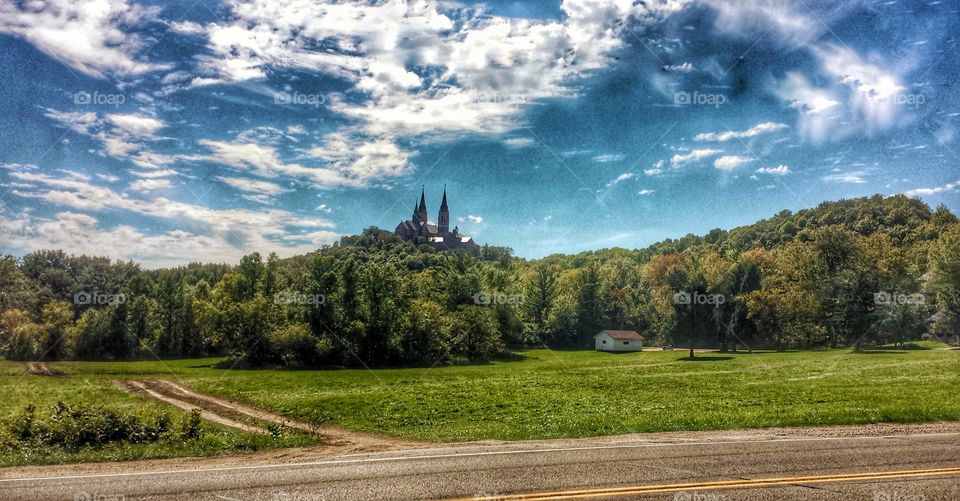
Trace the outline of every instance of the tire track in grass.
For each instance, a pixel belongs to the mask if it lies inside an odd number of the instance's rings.
[[[351,451],[383,451],[401,448],[416,447],[424,443],[365,433],[358,432],[331,425],[317,425],[296,420],[268,411],[243,404],[199,393],[175,383],[161,380],[149,381],[126,381],[118,383],[124,389],[142,394],[185,410],[200,408],[204,418],[217,423],[248,431],[266,433],[268,424],[280,425],[303,432],[322,435],[327,444]],[[250,420],[260,426],[249,425]]]

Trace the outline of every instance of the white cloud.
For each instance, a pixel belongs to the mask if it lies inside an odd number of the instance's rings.
[[[743,131],[728,131],[716,133],[705,133],[697,134],[693,139],[697,141],[711,141],[722,142],[734,139],[752,138],[759,135],[784,129],[788,127],[786,124],[771,122],[763,122]]]
[[[332,169],[352,172],[347,177],[371,178],[386,177],[408,171],[408,153],[396,145],[399,139],[412,137],[435,141],[451,141],[466,133],[499,136],[521,125],[524,106],[540,98],[574,95],[573,79],[608,65],[610,53],[623,46],[622,36],[628,17],[648,23],[682,8],[686,1],[672,0],[642,3],[624,1],[566,0],[561,6],[565,16],[560,20],[532,20],[492,16],[481,8],[460,7],[456,23],[444,14],[450,6],[434,1],[388,2],[345,1],[335,4],[289,0],[276,1],[256,0],[248,2],[230,1],[228,20],[206,25],[210,52],[200,57],[201,75],[193,84],[265,80],[267,68],[293,68],[328,74],[348,81],[369,97],[365,101],[348,100],[337,94],[326,96],[325,106],[355,121],[348,132],[339,131],[343,140],[330,135],[321,147],[325,158],[337,164]],[[526,147],[527,141],[507,140],[507,147]],[[320,44],[332,50],[316,50]]]
[[[632,173],[626,172],[621,174],[607,184],[608,187],[610,187],[624,181],[634,178],[635,175]]]
[[[458,218],[458,222],[462,223],[466,222],[480,225],[484,221],[482,217],[473,215],[467,215],[466,217],[462,217]]]
[[[903,192],[903,194],[910,197],[927,196],[957,191],[960,187],[960,180],[940,186],[928,188],[919,188]]]
[[[0,33],[22,38],[46,54],[81,72],[101,79],[108,75],[129,76],[161,69],[169,66],[140,60],[137,56],[144,44],[138,35],[130,32],[128,28],[156,17],[161,7],[146,7],[128,4],[125,0],[100,0],[81,2],[66,0],[46,0],[48,1],[0,2]]]
[[[822,177],[822,180],[828,182],[854,184],[865,184],[866,180],[864,179],[865,171],[859,170],[857,171],[843,172],[839,172]]]
[[[155,118],[138,114],[109,114],[105,118],[113,124],[131,135],[143,137],[153,137],[156,132],[165,126],[163,122]]]
[[[756,170],[757,173],[776,175],[786,175],[791,171],[787,165],[780,165],[775,167],[762,167]]]
[[[688,73],[693,72],[694,68],[692,64],[688,62],[676,65],[664,65],[662,69],[669,72],[680,73]]]
[[[274,183],[246,178],[228,177],[218,177],[218,179],[230,186],[239,190],[255,194],[270,195],[275,195],[289,191],[281,186]]]
[[[168,179],[139,179],[130,184],[129,188],[134,191],[146,192],[165,189],[169,189],[172,185]]]
[[[513,138],[508,138],[503,141],[504,145],[510,148],[523,148],[531,146],[534,144],[534,140],[530,138],[522,137],[515,137]]]
[[[675,167],[686,163],[698,161],[703,159],[723,153],[721,150],[705,149],[697,149],[685,154],[677,154],[672,157],[670,163]]]
[[[593,157],[594,162],[602,163],[617,162],[622,161],[626,156],[622,154],[602,154]]]
[[[756,159],[740,156],[732,155],[730,156],[723,156],[716,159],[713,163],[714,168],[725,171],[731,171],[744,164],[754,161]]]
[[[73,212],[62,212],[68,216],[49,221],[26,213],[10,218],[0,213],[0,230],[9,239],[8,247],[27,251],[39,248],[68,248],[75,252],[136,259],[149,265],[163,266],[199,260],[209,262],[236,261],[241,256],[254,251],[265,253],[276,250],[280,255],[289,256],[315,250],[321,243],[331,243],[338,235],[324,229],[334,227],[329,221],[314,217],[302,217],[280,209],[215,209],[164,198],[142,199],[86,182],[27,171],[13,171],[11,177],[43,187],[10,192],[15,196],[41,200],[56,206],[84,212],[119,211],[133,216],[159,219],[171,224],[188,224],[191,231],[173,230],[163,235],[147,235],[131,227],[121,225],[110,229],[100,228],[93,217]]]

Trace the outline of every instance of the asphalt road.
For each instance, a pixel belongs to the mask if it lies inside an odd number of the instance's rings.
[[[475,499],[659,499],[681,501],[708,501],[804,499],[858,499],[878,501],[960,500],[960,432],[862,437],[744,437],[662,440],[618,439],[460,445],[384,453],[369,453],[311,461],[271,464],[219,463],[178,467],[164,463],[164,470],[116,464],[100,473],[59,471],[47,477],[45,468],[0,471],[0,500],[66,499],[75,501],[148,499],[283,500],[391,500],[460,498]]]

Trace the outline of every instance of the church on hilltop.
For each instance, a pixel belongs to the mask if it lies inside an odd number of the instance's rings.
[[[436,225],[428,221],[425,197],[425,191],[422,190],[419,203],[415,203],[414,211],[410,220],[403,221],[395,228],[395,233],[406,240],[414,241],[420,243],[428,243],[434,246],[437,250],[458,249],[474,250],[478,246],[471,237],[461,234],[457,226],[451,231],[449,227],[450,219],[447,201],[446,189],[444,188],[443,196]]]

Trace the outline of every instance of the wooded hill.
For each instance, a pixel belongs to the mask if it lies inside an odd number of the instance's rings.
[[[18,258],[0,258],[0,353],[9,359],[123,359],[223,354],[247,364],[265,366],[370,366],[447,363],[496,357],[523,346],[588,346],[593,335],[603,328],[637,329],[651,345],[664,343],[733,349],[834,347],[909,341],[928,335],[954,342],[960,331],[960,222],[944,207],[933,210],[917,198],[877,196],[831,202],[794,213],[786,211],[748,226],[663,241],[640,250],[609,249],[530,260],[513,257],[509,248],[485,246],[474,252],[438,252],[428,245],[417,246],[375,227],[308,254],[287,259],[250,254],[237,265],[195,264],[171,269],[143,270],[136,263],[69,254],[61,250],[39,250]]]

